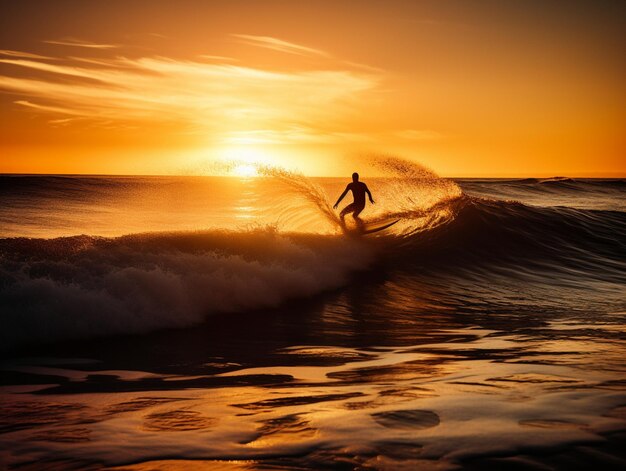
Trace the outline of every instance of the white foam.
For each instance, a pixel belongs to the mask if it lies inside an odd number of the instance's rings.
[[[363,244],[337,237],[318,237],[288,236],[262,231],[253,231],[246,234],[225,232],[209,234],[201,249],[185,247],[172,235],[164,244],[150,236],[145,236],[145,244],[125,238],[115,239],[108,243],[98,243],[65,257],[34,256],[6,266],[3,278],[12,280],[1,289],[0,306],[3,327],[0,334],[0,344],[9,348],[29,343],[109,334],[140,333],[166,327],[182,327],[200,323],[210,314],[242,311],[276,306],[288,299],[308,296],[340,286],[347,281],[350,272],[365,267],[371,260],[370,250]]]

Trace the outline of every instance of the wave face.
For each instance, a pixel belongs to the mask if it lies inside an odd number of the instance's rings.
[[[463,179],[458,182],[467,194],[502,200],[513,200],[536,206],[559,206],[572,207],[580,209],[590,209],[623,211],[624,207],[623,201],[626,194],[626,179],[578,179],[562,177],[553,177],[542,179],[533,178],[519,179]]]
[[[9,230],[19,233],[50,219],[49,227],[69,227],[69,231],[96,224],[102,214],[111,214],[107,226],[117,220],[122,231],[135,229],[111,209],[131,195],[140,195],[141,204],[132,207],[132,214],[147,206],[160,217],[158,227],[179,228],[176,221],[205,217],[206,206],[184,206],[212,194],[211,221],[230,222],[227,228],[142,233],[115,237],[88,235],[45,238],[8,237],[0,240],[0,344],[7,348],[65,339],[146,332],[162,328],[183,327],[205,322],[211,315],[272,308],[294,298],[305,302],[330,289],[355,287],[382,272],[398,278],[403,300],[415,300],[428,286],[435,302],[460,312],[480,305],[483,311],[521,305],[544,306],[569,310],[591,305],[622,309],[626,274],[626,214],[622,209],[626,187],[623,180],[579,181],[565,178],[513,180],[446,180],[417,165],[391,158],[378,159],[373,164],[386,172],[387,177],[368,181],[378,203],[362,213],[367,222],[401,218],[401,222],[375,236],[359,237],[342,227],[330,204],[344,188],[345,180],[311,179],[278,169],[263,168],[266,178],[237,183],[230,180],[122,178],[0,177],[11,182],[1,190],[10,197],[0,216],[13,222]],[[179,196],[177,218],[168,219],[168,210],[150,195],[163,186]],[[264,220],[274,225],[247,227],[241,222]],[[67,200],[72,214],[59,214]]]
[[[0,308],[4,327],[0,335],[0,342],[6,347],[42,341],[125,333],[139,333],[167,327],[181,327],[197,324],[211,314],[240,311],[276,306],[290,298],[303,298],[345,284],[351,271],[365,268],[371,260],[371,252],[365,245],[338,238],[322,238],[310,235],[281,235],[270,229],[254,231],[135,235],[111,239],[82,236],[52,239],[5,239],[0,241]]]
[[[442,257],[455,259],[453,265],[467,265],[471,264],[528,265],[533,262],[539,262],[556,270],[574,267],[580,269],[589,268],[589,273],[596,273],[598,277],[605,279],[615,278],[624,281],[624,254],[626,250],[626,213],[618,211],[589,210],[561,207],[534,207],[517,202],[493,200],[475,197],[466,197],[457,202],[454,209],[455,219],[443,227],[421,234],[410,241],[412,245],[436,257],[439,262]]]

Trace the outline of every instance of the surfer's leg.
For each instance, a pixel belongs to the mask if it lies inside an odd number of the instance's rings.
[[[352,215],[359,229],[362,230],[364,229],[364,222],[359,216],[362,211],[363,211],[364,207],[365,206],[356,206],[356,204],[352,214]]]
[[[340,217],[342,221],[344,220],[345,216],[349,213],[353,212],[355,210],[355,206],[354,203],[352,203],[348,205],[340,212]]]

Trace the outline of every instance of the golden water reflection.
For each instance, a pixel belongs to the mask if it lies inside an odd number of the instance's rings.
[[[53,389],[47,384],[28,394],[3,388],[2,440],[14,465],[38,458],[72,460],[77,456],[112,465],[139,459],[140,463],[110,468],[120,470],[184,469],[190,461],[176,459],[162,461],[162,456],[193,458],[196,469],[253,469],[275,456],[305,466],[324,467],[332,455],[355,466],[374,466],[374,457],[386,463],[439,460],[444,468],[477,453],[515,453],[518,446],[547,448],[570,443],[599,441],[606,431],[626,430],[626,417],[618,412],[626,401],[623,385],[616,383],[614,370],[601,367],[591,370],[585,366],[612,349],[613,359],[625,353],[623,345],[606,343],[593,349],[583,340],[563,341],[560,351],[554,343],[528,340],[516,335],[498,335],[489,329],[450,329],[442,341],[399,347],[348,348],[307,345],[282,349],[283,366],[240,367],[228,362],[230,371],[204,376],[146,374],[141,372],[111,371],[97,378],[75,371],[39,366],[36,372],[42,375],[63,375],[71,381]],[[35,372],[31,366],[4,365],[12,371]],[[36,443],[45,451],[30,452],[28,443]],[[206,381],[220,381],[220,387],[207,387]],[[561,360],[572,353],[575,360],[570,364]]]

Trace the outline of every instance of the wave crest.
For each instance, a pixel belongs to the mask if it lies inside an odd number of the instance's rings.
[[[277,306],[288,299],[307,296],[343,285],[352,271],[364,268],[372,258],[371,252],[364,244],[335,237],[292,235],[281,235],[272,230],[258,230],[241,233],[223,231],[200,233],[135,235],[112,239],[83,236],[47,240],[39,239],[0,239],[0,308],[4,328],[0,334],[0,344],[8,348],[44,341],[122,333],[140,333],[168,327],[182,327],[201,323],[208,315]]]

